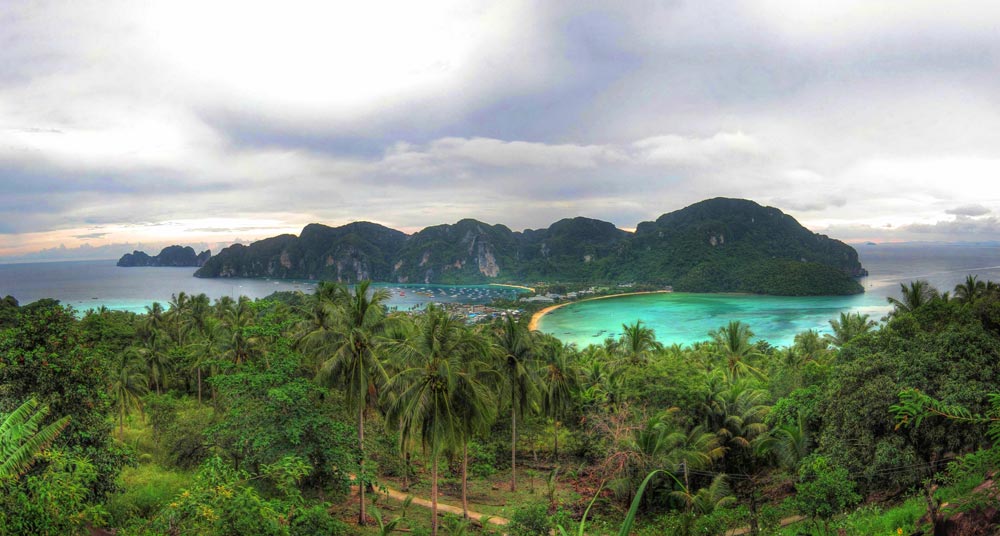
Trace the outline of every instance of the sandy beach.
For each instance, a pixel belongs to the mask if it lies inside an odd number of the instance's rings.
[[[549,306],[535,313],[532,317],[527,328],[531,331],[537,330],[540,319],[545,315],[559,308],[575,303],[581,303],[587,301],[606,299],[637,295],[665,293],[673,292],[669,290],[656,290],[654,291],[644,291],[623,293],[587,298],[580,300],[566,302]]]

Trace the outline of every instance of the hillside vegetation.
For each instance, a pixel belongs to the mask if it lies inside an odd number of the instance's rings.
[[[580,217],[561,220],[544,229],[515,232],[502,225],[491,225],[471,219],[429,227],[410,236],[374,223],[358,222],[334,228],[316,224],[307,225],[299,236],[285,235],[224,249],[194,274],[199,277],[264,277],[336,280],[347,284],[367,280],[404,283],[478,284],[491,282],[634,283],[672,287],[681,292],[743,292],[785,295],[822,295],[860,293],[864,289],[853,279],[865,274],[855,250],[842,242],[809,231],[779,210],[744,200],[718,198],[701,202],[638,225],[635,233],[626,232],[607,222]]]
[[[11,297],[0,304],[0,534],[68,535],[112,528],[120,535],[386,535],[402,529],[415,534],[500,534],[543,536],[561,528],[577,534],[719,535],[739,527],[751,534],[992,534],[998,525],[993,477],[1000,463],[1000,287],[970,278],[950,296],[918,281],[903,288],[884,324],[854,313],[831,320],[830,335],[804,331],[785,349],[755,339],[750,325],[726,322],[692,347],[663,346],[641,321],[626,322],[621,337],[579,350],[510,319],[472,326],[433,307],[418,315],[387,311],[385,291],[323,283],[314,295],[288,293],[255,302],[178,294],[167,308],[154,303],[145,314],[92,310],[80,318],[51,299],[21,306]],[[504,527],[451,515],[431,515],[439,501],[507,523]]]

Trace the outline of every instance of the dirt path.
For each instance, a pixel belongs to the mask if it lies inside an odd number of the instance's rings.
[[[780,521],[780,526],[783,527],[807,519],[803,516],[790,516],[792,517],[785,518]],[[742,536],[750,533],[750,527],[744,527],[742,528],[736,529],[726,532],[726,536]]]
[[[470,502],[469,517],[475,524],[482,525],[483,517],[489,517],[488,522],[494,525],[503,526],[509,524],[509,520],[505,518],[493,515],[480,513],[473,510],[475,506]],[[379,489],[378,494],[401,502],[413,494],[385,487],[383,491]],[[438,509],[439,513],[449,513],[462,516],[463,512],[461,506],[459,506],[443,503],[439,498],[438,503]],[[430,500],[421,498],[414,496],[411,504],[429,509],[433,508]],[[350,486],[355,497],[357,493],[357,486]]]
[[[600,296],[571,301],[566,302],[550,306],[540,310],[533,315],[528,326],[529,331],[533,331],[538,329],[538,324],[542,317],[555,310],[571,304],[589,301],[622,297],[628,296],[649,294],[668,293],[673,292],[668,290],[659,290],[655,291],[646,291],[632,292]]]

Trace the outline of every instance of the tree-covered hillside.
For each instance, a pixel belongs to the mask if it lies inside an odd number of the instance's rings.
[[[0,303],[0,534],[79,535],[110,532],[126,536],[263,534],[276,536],[426,534],[546,536],[553,533],[712,536],[734,532],[763,535],[902,534],[993,534],[1000,525],[993,478],[1000,466],[1000,286],[971,278],[949,295],[918,281],[904,287],[882,324],[856,312],[831,319],[828,335],[805,330],[783,349],[755,339],[751,325],[725,322],[692,346],[664,346],[642,321],[625,321],[622,336],[581,349],[509,318],[473,326],[435,306],[420,312],[389,311],[386,291],[324,283],[313,294],[283,293],[258,301],[177,294],[167,307],[153,303],[143,315],[96,309],[80,317],[51,299],[21,306],[10,296]]]
[[[700,292],[743,292],[790,295],[851,294],[864,290],[853,278],[866,274],[853,247],[809,231],[779,210],[744,200],[718,198],[702,202],[639,225],[635,234],[618,229],[611,223],[581,217],[562,220],[545,229],[515,232],[502,225],[491,225],[471,219],[429,227],[410,236],[376,224],[356,223],[334,228],[312,223],[297,237],[285,235],[242,246],[227,247],[196,273],[197,277],[264,277],[325,279],[351,283],[366,279],[391,282],[472,284],[494,282],[522,282],[633,283],[673,286],[676,290]]]

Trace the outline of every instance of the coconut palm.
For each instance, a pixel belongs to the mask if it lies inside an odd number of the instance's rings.
[[[517,417],[524,414],[529,409],[537,391],[535,372],[537,360],[534,350],[531,335],[524,324],[509,317],[500,322],[494,332],[498,348],[499,364],[497,368],[501,376],[501,390],[506,399],[510,401],[511,423],[511,491],[516,491],[516,463]]]
[[[482,377],[489,367],[484,358],[490,349],[485,339],[467,328],[464,323],[432,305],[417,321],[414,337],[395,340],[389,348],[399,356],[404,368],[390,381],[390,389],[398,395],[390,406],[389,417],[399,424],[401,445],[408,445],[410,438],[419,438],[422,445],[430,450],[432,462],[432,536],[437,534],[438,465],[440,454],[449,446],[461,445],[463,452],[463,507],[467,513],[465,469],[467,465],[467,444],[474,432],[487,429],[495,414],[496,402]]]
[[[553,457],[558,458],[558,428],[559,420],[565,416],[572,407],[577,393],[580,389],[580,383],[581,372],[575,361],[575,349],[569,345],[565,345],[553,337],[545,340],[540,352],[544,361],[538,373],[541,389],[541,408],[544,415],[553,420]]]
[[[769,434],[759,436],[755,442],[755,448],[758,454],[764,455],[770,453],[776,455],[781,464],[787,469],[794,470],[802,459],[809,454],[812,444],[805,421],[801,411],[795,423],[782,425],[772,430]]]
[[[226,337],[223,343],[223,357],[234,364],[239,365],[248,360],[253,352],[254,339],[248,334],[248,329],[253,323],[254,314],[251,300],[245,296],[241,296],[233,306],[223,310],[222,325],[225,329]]]
[[[815,330],[810,329],[796,334],[794,338],[794,348],[804,361],[814,361],[820,358],[827,352],[829,345],[828,340],[824,338]]]
[[[968,275],[964,283],[957,285],[954,289],[956,299],[966,303],[973,303],[986,294],[987,289],[987,285],[984,281],[979,281],[977,275]]]
[[[762,377],[764,373],[750,363],[761,355],[755,345],[751,344],[750,340],[754,335],[749,326],[739,321],[730,321],[727,325],[708,333],[715,343],[715,353],[725,361],[730,380],[734,381],[744,376],[751,375]]]
[[[732,495],[724,474],[718,474],[713,479],[710,485],[691,493],[689,488],[671,493],[676,497],[683,501],[689,510],[701,515],[710,515],[716,510],[730,506],[736,502],[736,498]]]
[[[664,439],[665,447],[669,453],[667,456],[671,466],[680,467],[683,475],[685,488],[690,488],[689,471],[707,469],[712,463],[725,455],[725,450],[716,434],[705,430],[703,426],[698,425],[687,431],[681,430],[675,430],[669,433]]]
[[[648,362],[650,354],[662,349],[662,345],[656,341],[654,331],[650,328],[642,326],[642,321],[638,320],[632,324],[622,324],[623,333],[618,342],[617,348],[622,357],[627,364],[638,364]]]
[[[824,338],[832,345],[840,349],[851,340],[872,330],[876,324],[873,320],[869,320],[869,315],[858,313],[847,313],[841,312],[839,319],[834,319],[829,321],[833,334],[825,334]]]
[[[109,391],[112,407],[118,416],[120,438],[124,441],[124,421],[127,414],[132,410],[142,411],[142,396],[148,392],[148,380],[142,370],[143,366],[141,356],[133,350],[120,353],[114,362],[112,370],[113,375],[109,387]]]
[[[214,367],[218,355],[224,332],[219,320],[210,316],[196,321],[196,327],[202,334],[188,345],[191,352],[191,359],[189,370],[194,372],[196,376],[198,399],[199,403],[202,402],[203,384],[202,380],[204,369]]]
[[[342,284],[322,283],[317,291],[320,299],[326,300],[335,311],[336,322],[332,325],[328,340],[325,346],[328,357],[321,367],[317,379],[328,386],[339,385],[344,387],[348,408],[358,413],[359,477],[364,478],[364,425],[366,408],[377,401],[379,390],[387,380],[380,352],[380,341],[387,328],[387,320],[385,302],[390,298],[387,289],[377,289],[370,292],[370,281],[361,281],[352,291]],[[366,483],[362,481],[359,486],[359,524],[364,525],[366,521],[365,508],[365,493]]]
[[[935,298],[939,296],[938,291],[925,280],[910,281],[909,286],[901,283],[901,299],[890,297],[887,298],[888,303],[894,306],[894,311],[889,315],[897,315],[904,312],[911,312],[927,304]]]
[[[28,400],[12,412],[0,419],[0,481],[9,478],[17,478],[29,469],[40,452],[50,445],[69,423],[69,417],[64,417],[42,427],[42,424],[49,412],[48,406],[39,406],[38,400],[33,398]]]

